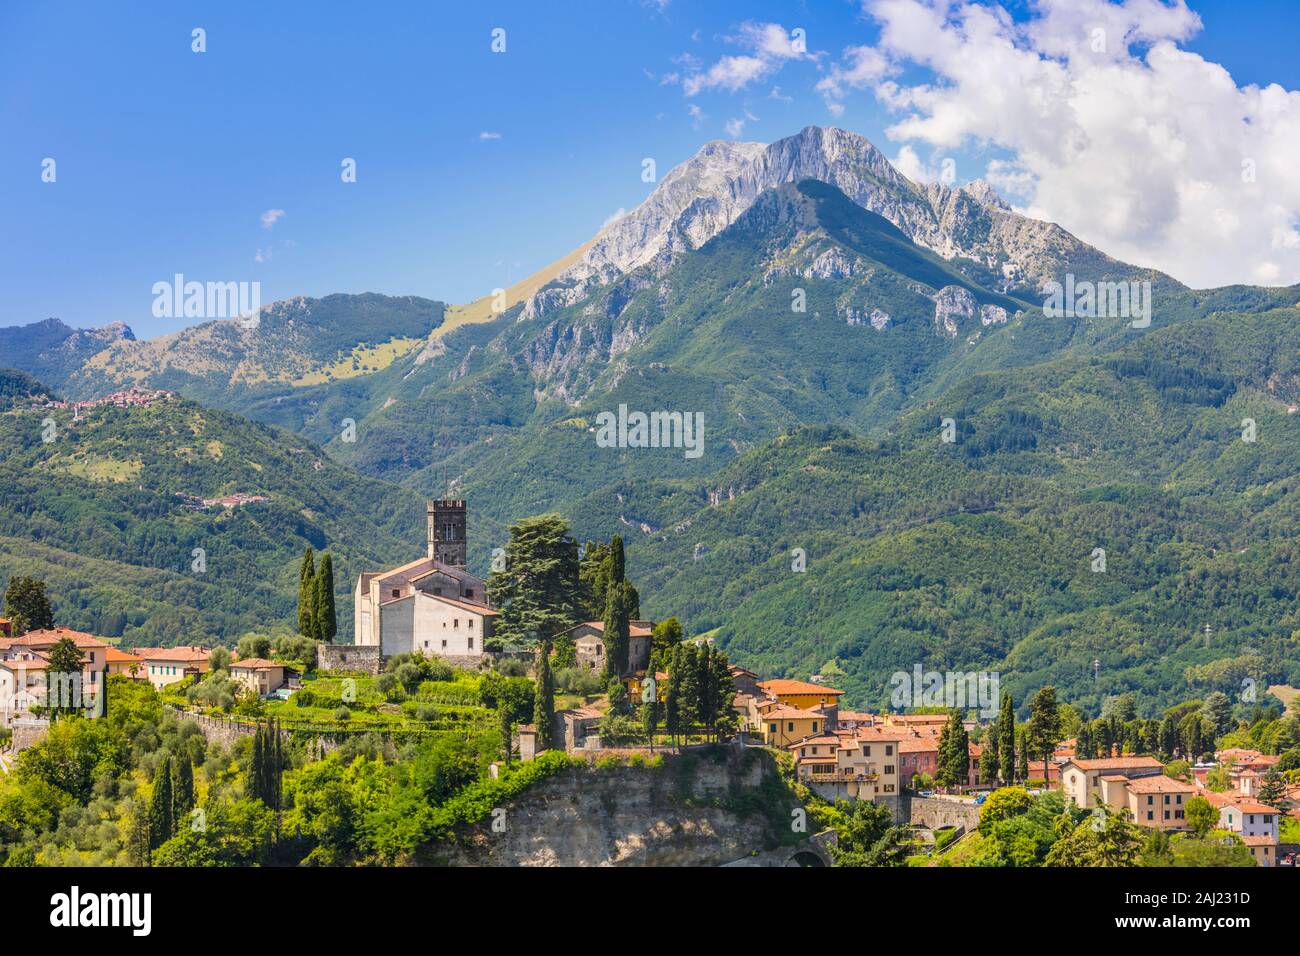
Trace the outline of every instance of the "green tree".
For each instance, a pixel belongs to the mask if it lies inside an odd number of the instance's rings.
[[[837,839],[831,850],[835,865],[843,867],[878,867],[903,865],[906,857],[906,849],[901,843],[905,828],[894,825],[890,812],[884,805],[860,799],[851,805],[843,801],[836,805],[835,828]]]
[[[603,625],[603,636],[606,652],[605,662],[606,676],[611,679],[619,679],[629,671],[630,616],[628,584],[624,581],[610,579]]]
[[[189,821],[191,813],[195,806],[195,791],[192,765],[188,754],[179,754],[172,763],[173,777],[171,782],[174,826],[178,831]]]
[[[127,838],[127,858],[130,865],[137,867],[150,866],[152,848],[151,843],[151,829],[148,811],[143,805],[138,805],[132,815]]]
[[[1202,716],[1211,728],[1215,737],[1226,733],[1233,725],[1232,704],[1227,695],[1220,691],[1214,691],[1207,696],[1202,707]]]
[[[494,606],[501,611],[495,629],[496,637],[502,641],[528,642],[538,639],[549,640],[578,623],[580,616],[577,546],[564,519],[555,513],[525,519],[510,527],[504,570],[491,572],[487,587]]]
[[[53,715],[73,713],[82,708],[81,692],[83,657],[75,642],[71,638],[65,637],[55,643],[49,653],[49,693],[47,703]]]
[[[1194,796],[1187,801],[1185,808],[1185,817],[1188,827],[1199,837],[1204,838],[1207,833],[1218,824],[1219,816],[1218,810],[1204,797]]]
[[[1060,739],[1060,714],[1054,686],[1048,685],[1039,689],[1030,700],[1030,715],[1026,727],[1026,742],[1032,754],[1042,759],[1044,768],[1044,780],[1049,779],[1049,762]]]
[[[995,785],[999,779],[998,733],[995,721],[988,726],[980,762],[980,782],[984,784]]]
[[[1286,788],[1280,773],[1273,767],[1268,770],[1263,778],[1259,792],[1259,802],[1272,807],[1281,810],[1286,802]]]
[[[953,710],[941,732],[938,748],[938,757],[935,778],[943,786],[948,787],[967,784],[969,772],[969,739],[959,710]]]
[[[15,622],[15,634],[20,635],[33,630],[51,629],[55,626],[51,605],[46,593],[46,582],[27,576],[16,576],[9,579],[4,598],[5,615]]]
[[[499,703],[497,710],[498,727],[500,742],[500,749],[504,763],[508,766],[511,761],[513,745],[513,724],[510,705],[507,701],[503,700]]]
[[[305,637],[314,638],[316,632],[313,616],[315,604],[315,579],[314,552],[309,544],[305,550],[300,568],[300,584],[298,606],[298,632]]]
[[[1016,746],[1015,715],[1012,698],[1008,691],[1002,694],[1000,713],[998,719],[999,741],[998,739],[999,761],[1003,782],[1008,784],[1014,782],[1016,767]]]
[[[332,558],[329,552],[324,552],[315,578],[314,623],[315,638],[323,643],[332,643],[337,633],[337,619]]]
[[[670,617],[655,625],[652,632],[649,670],[653,672],[658,671],[666,672],[671,659],[672,650],[683,641],[683,629],[679,620],[675,617]]]
[[[541,646],[536,669],[533,721],[536,730],[538,750],[553,749],[555,745],[554,732],[554,683],[550,665],[550,642],[544,640]]]
[[[643,734],[653,754],[655,737],[659,722],[659,702],[652,696],[650,700],[643,702],[641,706],[641,720]]]
[[[154,850],[172,837],[176,831],[172,785],[172,761],[169,755],[158,766],[154,775],[148,816],[150,837],[149,847]]]
[[[1074,824],[1067,813],[1062,819],[1062,834],[1051,847],[1044,861],[1044,866],[1061,867],[1131,867],[1137,864],[1142,845],[1136,827],[1108,808],[1099,806],[1084,820]]]
[[[993,791],[987,796],[979,814],[979,828],[981,832],[991,832],[995,824],[1027,812],[1033,804],[1033,799],[1023,787],[1004,787]]]

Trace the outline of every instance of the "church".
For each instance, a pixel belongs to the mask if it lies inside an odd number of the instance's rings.
[[[473,666],[483,658],[485,643],[492,637],[494,621],[500,614],[489,606],[484,580],[466,571],[466,501],[457,499],[427,501],[427,557],[386,571],[361,573],[354,594],[354,642],[360,646],[379,646],[382,658],[413,652],[448,659],[451,663]]]

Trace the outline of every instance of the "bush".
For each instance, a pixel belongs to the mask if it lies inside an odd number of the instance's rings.
[[[338,722],[344,723],[349,721],[351,718],[351,711],[346,705],[340,705],[333,713],[333,719]]]

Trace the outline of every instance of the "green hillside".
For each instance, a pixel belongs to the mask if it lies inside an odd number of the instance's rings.
[[[34,574],[47,580],[59,622],[138,644],[202,643],[231,640],[249,629],[292,623],[297,597],[297,563],[306,545],[334,553],[340,641],[351,638],[350,592],[357,573],[378,563],[401,563],[421,551],[423,519],[419,499],[403,489],[351,473],[296,436],[177,398],[144,408],[95,408],[74,424],[70,412],[14,410],[0,416],[0,581],[16,574]],[[178,495],[209,499],[238,493],[267,498],[235,507],[202,509]],[[44,420],[54,418],[54,440],[43,442]],[[195,570],[195,549],[203,549],[203,570]]]

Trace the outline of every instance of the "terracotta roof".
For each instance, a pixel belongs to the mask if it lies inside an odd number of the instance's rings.
[[[803,695],[834,696],[842,695],[846,692],[826,686],[803,681],[788,679],[775,679],[758,682],[758,686],[765,691],[778,696],[787,695]]]
[[[1096,759],[1074,759],[1069,762],[1084,770],[1108,770],[1154,768],[1162,768],[1163,766],[1160,761],[1152,757],[1127,756]]]
[[[938,746],[937,739],[929,737],[922,737],[918,738],[903,738],[899,743],[899,753],[932,752],[937,752]]]
[[[207,661],[211,654],[213,649],[194,646],[179,646],[170,648],[150,647],[141,647],[133,648],[132,652],[138,657],[148,661],[152,660],[188,662],[199,660]]]
[[[286,666],[269,660],[258,658],[250,658],[232,662],[230,666],[232,669],[263,670]]]
[[[1243,843],[1248,846],[1277,846],[1278,840],[1270,836],[1261,834],[1259,835],[1239,835]]]
[[[1253,801],[1244,801],[1242,802],[1233,802],[1232,805],[1242,812],[1246,813],[1269,814],[1280,814],[1281,810]]]
[[[106,659],[108,663],[132,663],[136,662],[143,663],[144,659],[115,647],[109,646],[106,652]]]
[[[653,625],[646,622],[633,622],[629,621],[629,637],[648,637],[652,636]],[[587,627],[592,628],[598,631],[603,635],[604,627],[602,621],[587,621],[561,633],[568,633],[580,627]]]
[[[43,656],[33,652],[30,656],[18,659],[6,659],[0,660],[0,666],[10,671],[27,671],[44,670],[49,667],[49,661]]]
[[[65,627],[31,631],[21,637],[15,638],[10,641],[12,646],[24,646],[33,647],[56,643],[65,638],[70,639],[79,647],[96,648],[109,646],[103,641],[87,633],[75,631]]]
[[[822,719],[824,715],[816,712],[781,706],[775,708],[766,712],[763,716],[766,719]]]
[[[1128,782],[1127,789],[1135,793],[1182,793],[1195,792],[1196,788],[1190,784],[1179,781],[1161,774],[1133,779]]]

